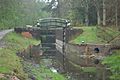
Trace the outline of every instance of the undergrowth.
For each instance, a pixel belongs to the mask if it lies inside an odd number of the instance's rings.
[[[23,68],[21,62],[20,63],[21,59],[15,54],[19,51],[21,51],[26,48],[27,48],[27,46],[34,44],[34,45],[39,43],[40,42],[34,39],[28,39],[23,37],[19,34],[17,34],[13,32],[8,34],[3,38],[3,40],[6,44],[7,45],[3,48],[0,48],[0,73],[12,75],[15,75],[22,80],[26,80],[28,76],[27,75],[23,70]]]

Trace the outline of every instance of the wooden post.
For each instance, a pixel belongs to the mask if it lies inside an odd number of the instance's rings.
[[[89,59],[88,61],[89,55],[89,49],[88,45],[86,45],[85,52],[84,56],[85,54],[85,61],[87,62],[85,62],[87,66]]]
[[[103,68],[105,67],[102,67],[102,80],[105,80],[106,74],[105,76],[105,71],[107,71]]]
[[[66,37],[65,39],[66,33],[65,32],[66,28],[64,26],[63,29],[63,45],[62,49],[63,55],[63,68],[65,71],[65,45]]]

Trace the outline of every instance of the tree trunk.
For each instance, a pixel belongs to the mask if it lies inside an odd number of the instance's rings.
[[[97,24],[100,25],[101,23],[100,11],[98,9],[97,11]]]
[[[116,0],[116,6],[114,7],[116,7],[115,11],[116,23],[116,27],[118,27],[118,2],[117,1],[119,0]]]
[[[88,5],[87,3],[86,8],[85,19],[85,23],[87,27],[89,24],[88,12]]]
[[[60,1],[61,0],[57,0],[58,3],[57,8],[57,15],[56,13],[57,17],[61,17],[60,4],[61,6]]]
[[[103,0],[103,26],[107,25],[106,24],[106,11],[105,0]]]

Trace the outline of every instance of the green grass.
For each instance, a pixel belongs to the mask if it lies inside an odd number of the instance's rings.
[[[14,48],[16,52],[16,48],[18,50],[24,49],[22,48],[26,48],[30,45],[34,45],[32,44],[36,45],[40,43],[41,42],[34,39],[30,38],[32,39],[25,38],[23,37],[19,34],[13,33],[11,33],[7,35],[4,39],[5,40],[8,42],[9,46]]]
[[[24,67],[26,67],[28,69],[29,73],[27,74],[32,75],[34,75],[34,78],[35,76],[37,80],[48,80],[46,79],[51,78],[53,80],[66,80],[63,75],[62,75],[58,73],[54,73],[42,63],[41,63],[39,67],[36,67],[32,64],[28,62],[24,62]]]
[[[14,69],[15,71],[16,69],[17,73],[15,73],[20,79],[25,80],[27,79],[27,75],[23,70],[23,68],[21,62],[20,63],[21,59],[16,55],[17,52],[27,48],[27,46],[31,45],[32,44],[37,44],[40,42],[34,39],[28,39],[23,37],[19,34],[14,33],[10,33],[6,35],[3,39],[4,42],[5,40],[6,46],[7,47],[1,48],[0,49],[0,73],[8,74],[12,75]]]
[[[120,80],[120,50],[116,50],[112,52],[114,53],[110,56],[108,56],[105,58],[104,59],[102,62],[102,64],[107,65],[112,73],[111,77],[110,75],[111,80]]]
[[[110,41],[111,40],[112,40],[119,35],[120,35],[120,32],[117,30],[113,28],[109,27],[103,27],[105,28],[101,27],[80,27],[78,28],[83,29],[83,33],[78,36],[78,37],[71,41],[70,40],[71,43],[80,44],[83,42],[81,41],[85,41],[85,43],[93,43],[97,44],[106,43]]]
[[[45,68],[47,67],[42,66],[38,69],[36,69],[32,68],[33,73],[36,75],[37,79],[38,80],[44,80],[48,78],[52,78],[52,80],[66,80],[63,76],[58,73],[54,73],[49,69]]]
[[[10,72],[10,70],[8,68],[0,66],[0,72],[3,73]]]
[[[104,27],[98,27],[97,32],[98,34],[97,35],[102,39],[108,42],[113,41],[116,37],[120,36],[120,32],[117,30],[113,28],[108,27],[102,28]]]
[[[96,73],[97,69],[96,71],[96,67],[82,67],[79,65],[75,64],[71,62],[69,63],[76,68],[77,68],[77,70],[81,71],[79,72],[88,73]]]
[[[113,36],[116,36],[120,34],[120,33],[117,29],[109,27],[106,27],[105,30],[107,33]],[[103,27],[103,29],[104,29],[104,28]]]
[[[96,67],[84,67],[83,69],[82,67],[82,71],[88,73],[86,72],[92,73],[96,73],[97,72]]]
[[[106,42],[98,37],[97,37],[96,33],[97,35],[97,28],[95,27],[80,27],[80,29],[83,29],[83,33],[79,35],[76,39],[75,39],[70,42],[77,44],[81,44],[83,40],[84,41],[86,42],[84,43],[104,43]]]
[[[15,54],[19,51],[21,51],[25,49],[30,45],[34,45],[32,44],[36,45],[40,43],[41,42],[34,39],[30,38],[32,39],[28,39],[23,37],[19,34],[17,34],[13,32],[14,33],[10,33],[3,38],[5,39],[3,39],[6,43],[7,44],[5,48],[0,48],[0,73],[7,74],[8,74],[12,75],[13,71],[13,70],[17,70],[17,73],[14,74],[19,77],[22,80],[27,80],[28,78],[28,73],[30,72],[26,73],[23,70],[23,66],[21,62],[22,60],[23,62],[23,60]],[[31,74],[34,74],[37,79],[38,80],[46,80],[47,77],[51,77],[52,79],[53,80],[65,80],[64,76],[60,75],[59,73],[55,73],[51,72],[51,70],[47,68],[43,65],[42,65],[38,68],[34,67],[36,66],[31,65],[31,63],[25,63],[25,66],[27,66],[27,69],[31,70]]]

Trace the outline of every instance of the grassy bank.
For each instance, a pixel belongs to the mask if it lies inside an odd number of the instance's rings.
[[[102,28],[104,27],[78,27],[83,30],[83,33],[78,36],[78,37],[71,41],[73,43],[77,44],[81,44],[83,40],[84,41],[86,42],[84,43],[94,43],[98,44],[110,42],[110,41],[114,40],[114,38],[118,37],[120,34],[120,32],[115,29],[108,27]]]
[[[7,35],[3,38],[4,43],[5,41],[6,46],[4,48],[0,48],[0,73],[8,74],[11,75],[15,74],[17,76],[22,80],[26,80],[27,79],[27,75],[23,70],[22,64],[20,63],[21,59],[15,54],[19,51],[21,51],[31,44],[35,44],[34,45],[39,43],[40,42],[34,39],[28,39],[23,37],[19,34],[13,33],[11,33]]]
[[[114,51],[113,51],[112,55],[105,58],[102,63],[105,65],[107,65],[107,66],[110,70],[112,73],[111,77],[110,75],[110,80],[120,80],[120,50],[116,50]]]
[[[79,28],[83,30],[83,33],[79,35],[76,39],[75,39],[70,42],[77,44],[81,44],[83,40],[84,41],[86,42],[84,43],[105,43],[105,41],[97,36],[97,28],[95,27],[81,27]]]
[[[18,51],[22,51],[26,49],[29,45],[36,45],[40,43],[41,42],[34,39],[30,38],[32,39],[25,38],[19,34],[17,34],[13,32],[14,33],[11,33],[7,35],[3,38],[4,43],[5,41],[6,46],[4,48],[0,48],[0,74],[10,75],[14,75],[13,74],[17,76],[19,78],[21,79],[19,80],[29,80],[28,77],[28,76],[33,75],[35,76],[37,80],[44,80],[48,78],[52,78],[52,80],[65,80],[64,76],[63,76],[58,73],[54,73],[48,68],[43,65],[45,64],[40,64],[40,66],[38,67],[34,66],[34,64],[33,63],[22,61],[24,60],[16,55],[16,54]],[[27,73],[24,73],[26,72],[22,70],[31,70],[29,71],[31,72],[27,71]],[[8,80],[7,78],[5,79],[1,79],[4,80]],[[24,63],[26,64],[23,64]]]

